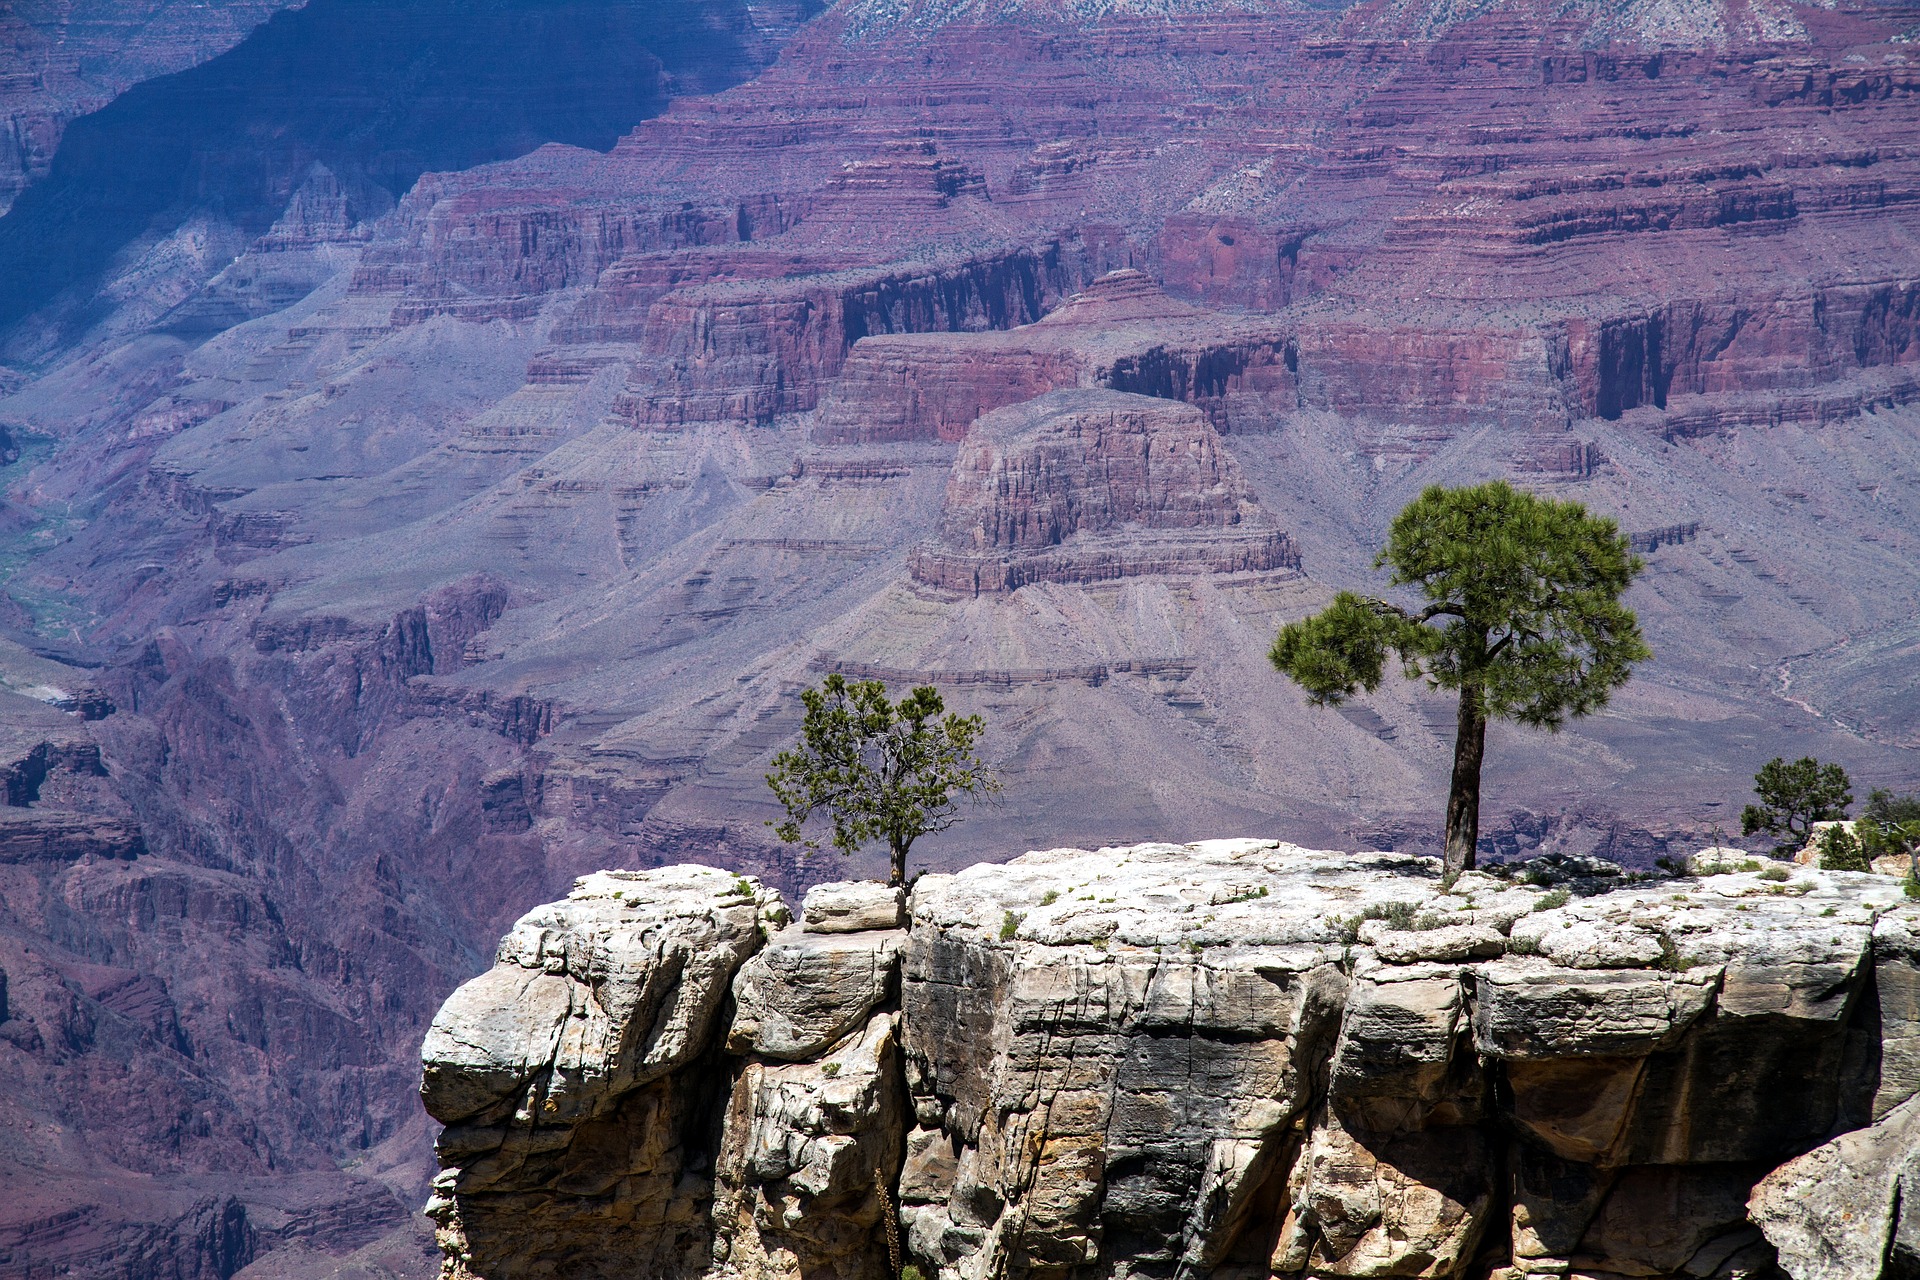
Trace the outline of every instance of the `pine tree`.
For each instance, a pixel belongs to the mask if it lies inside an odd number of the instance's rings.
[[[1416,588],[1426,603],[1416,609],[1342,590],[1325,611],[1282,627],[1269,653],[1274,666],[1298,683],[1317,705],[1335,705],[1380,685],[1389,655],[1398,655],[1404,674],[1458,694],[1459,715],[1445,829],[1445,865],[1451,874],[1474,866],[1486,727],[1497,718],[1551,730],[1600,709],[1649,653],[1634,614],[1619,601],[1642,565],[1612,520],[1591,515],[1577,502],[1545,499],[1496,481],[1459,489],[1430,487],[1396,517],[1375,566],[1390,569],[1392,586]]]
[[[918,686],[895,705],[880,681],[850,681],[833,672],[821,688],[802,691],[805,712],[799,745],[775,756],[767,782],[787,812],[786,821],[771,824],[783,840],[817,848],[818,842],[803,838],[803,826],[815,812],[823,812],[832,822],[834,847],[849,855],[871,840],[886,840],[890,855],[890,884],[904,884],[908,853],[918,836],[947,829],[957,821],[957,796],[979,798],[998,790],[998,783],[974,750],[985,727],[981,717],[946,714],[943,699],[932,686]]]

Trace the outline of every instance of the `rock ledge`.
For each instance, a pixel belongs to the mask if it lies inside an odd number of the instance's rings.
[[[1444,888],[1432,860],[1239,840],[1045,852],[918,881],[905,930],[788,930],[785,904],[754,881],[699,867],[585,877],[568,901],[531,912],[503,942],[497,966],[451,997],[427,1039],[425,1100],[446,1128],[433,1211],[455,1276],[635,1275],[882,1280],[891,1274],[884,1217],[894,1212],[906,1259],[944,1280],[1002,1277],[1772,1277],[1892,1280],[1920,1254],[1914,1100],[1920,1089],[1920,914],[1887,877],[1796,869],[1783,881],[1736,869],[1701,877],[1577,879],[1566,893],[1470,873]],[[861,897],[836,885],[821,902]]]

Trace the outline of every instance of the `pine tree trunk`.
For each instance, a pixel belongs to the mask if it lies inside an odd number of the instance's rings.
[[[1444,856],[1445,871],[1451,876],[1474,868],[1478,835],[1480,786],[1486,726],[1476,687],[1468,683],[1460,692],[1455,752],[1447,811]]]
[[[902,842],[897,836],[890,839],[890,875],[889,884],[893,886],[901,886],[905,885],[907,856],[911,841]]]

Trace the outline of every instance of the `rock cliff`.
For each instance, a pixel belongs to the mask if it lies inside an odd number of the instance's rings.
[[[1510,879],[1472,872],[1446,884],[1431,860],[1237,840],[1045,852],[917,881],[904,930],[893,903],[847,905],[855,887],[817,887],[798,927],[780,898],[751,878],[693,866],[585,876],[566,901],[530,912],[503,941],[494,967],[446,1002],[424,1045],[426,1107],[445,1125],[432,1205],[453,1276],[607,1275],[879,1279],[905,1260],[947,1280],[1010,1276],[1433,1277],[1887,1278],[1913,1275],[1920,1061],[1920,911],[1889,877],[1811,871],[1637,877],[1576,859]]]

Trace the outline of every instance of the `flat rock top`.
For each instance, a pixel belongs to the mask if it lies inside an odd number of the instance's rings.
[[[644,871],[602,870],[578,878],[566,899],[538,906],[519,919],[500,943],[495,962],[589,978],[605,966],[609,951],[631,949],[642,938],[657,936],[697,940],[781,929],[791,920],[791,913],[778,893],[753,878],[705,866],[678,865]]]
[[[1577,881],[1557,890],[1469,871],[1444,890],[1437,860],[1396,854],[1317,851],[1279,842],[1239,839],[1085,850],[1054,849],[918,880],[910,908],[916,923],[953,930],[990,945],[1084,946],[1114,952],[1178,948],[1191,952],[1240,947],[1296,949],[1299,965],[1339,958],[1349,947],[1379,947],[1380,959],[1396,962],[1490,958],[1471,940],[1499,936],[1507,953],[1564,967],[1680,969],[1765,958],[1784,962],[1858,961],[1875,930],[1913,929],[1920,906],[1905,899],[1899,882],[1885,877],[1770,864],[1762,871],[1699,876]],[[1431,956],[1422,950],[1422,934],[1432,934]]]

